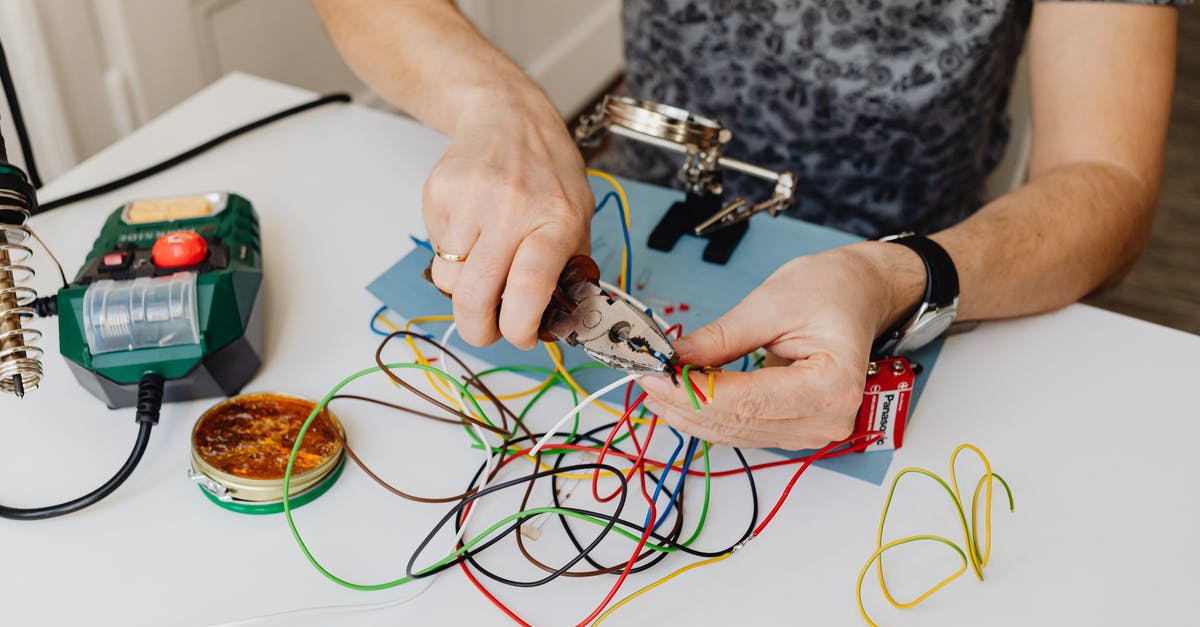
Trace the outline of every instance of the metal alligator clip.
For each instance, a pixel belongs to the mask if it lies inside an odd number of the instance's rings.
[[[539,337],[544,341],[561,340],[572,346],[581,346],[591,358],[612,368],[633,374],[671,374],[678,359],[678,355],[662,331],[646,313],[601,288],[598,283],[600,274],[597,265],[589,256],[577,255],[570,260],[560,278],[552,300],[543,317]]]
[[[795,176],[789,172],[784,172],[776,175],[776,185],[771,198],[748,207],[745,199],[737,198],[695,227],[694,232],[695,236],[704,236],[723,228],[748,219],[759,212],[767,211],[772,218],[789,206],[793,201],[795,190]]]

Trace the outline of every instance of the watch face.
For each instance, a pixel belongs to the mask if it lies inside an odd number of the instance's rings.
[[[937,312],[921,318],[916,324],[909,328],[902,338],[898,341],[892,352],[899,354],[915,350],[926,345],[941,335],[952,324],[957,310],[951,309]]]

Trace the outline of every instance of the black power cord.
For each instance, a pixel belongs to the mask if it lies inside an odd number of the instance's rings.
[[[42,181],[36,166],[31,143],[21,110],[3,46],[0,43],[0,80],[18,137],[25,165],[30,181],[35,189],[42,187]],[[4,156],[3,139],[0,137],[0,161]]]
[[[339,92],[324,95],[305,103],[272,114],[233,129],[201,144],[160,162],[125,176],[67,196],[42,203],[33,211],[34,215],[107,193],[140,181],[187,161],[230,140],[267,125],[303,112],[332,103],[347,103],[351,101],[351,95]]]
[[[100,501],[112,493],[130,477],[148,447],[151,430],[158,422],[160,409],[162,404],[165,380],[158,374],[148,373],[139,380],[137,409],[135,419],[140,425],[133,449],[125,462],[113,477],[96,489],[78,498],[55,505],[33,508],[17,508],[0,506],[0,518],[19,520],[37,520],[60,516],[83,509]]]

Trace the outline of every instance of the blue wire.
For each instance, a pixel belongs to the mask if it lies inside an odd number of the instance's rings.
[[[622,203],[618,194],[614,191],[610,191],[604,196],[599,204],[597,204],[594,214],[598,214],[606,205],[610,199],[614,200],[617,204],[620,210],[618,213],[618,220],[622,230],[625,248],[627,252],[626,257],[626,264],[624,269],[626,280],[626,288],[632,293],[634,286],[634,279],[632,273],[632,262],[633,252],[631,246],[631,240],[629,230],[624,219],[624,215],[627,209]]]
[[[619,202],[619,198],[615,192],[610,191],[602,198],[601,202],[597,204],[594,210],[594,215],[599,213],[606,205],[610,199],[615,199]]]
[[[650,497],[650,501],[658,502],[662,489],[662,484],[666,483],[667,475],[671,473],[671,467],[674,466],[674,461],[679,455],[680,450],[683,450],[683,436],[678,434],[680,433],[669,426],[668,427],[679,442],[671,455],[671,459],[667,461],[666,467],[662,468],[662,472],[659,476],[659,483],[654,484],[654,494]],[[671,501],[667,503],[666,509],[662,510],[662,515],[666,516],[671,509],[674,499],[674,495],[671,495]],[[650,513],[646,512],[646,522],[643,522],[642,526],[650,525]],[[656,530],[662,523],[662,519],[659,519],[658,524],[653,525]]]
[[[656,531],[665,521],[668,513],[675,505],[684,481],[685,481],[697,447],[700,439],[692,437],[690,441],[685,456],[679,480],[668,504],[662,515],[653,527],[652,531]],[[666,468],[662,474],[666,475]],[[680,435],[676,433],[677,438]]]
[[[428,239],[422,239],[410,234],[410,239],[419,247],[427,249],[431,253],[435,252],[432,245]]]
[[[369,322],[370,330],[377,335],[386,336],[390,335],[390,333],[378,329],[375,324],[376,319],[385,311],[387,310],[387,305],[383,305],[370,317]]]

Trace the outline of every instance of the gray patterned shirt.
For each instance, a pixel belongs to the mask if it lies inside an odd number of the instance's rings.
[[[1029,0],[625,0],[623,16],[626,59],[625,92],[631,96],[677,106],[721,120],[734,134],[725,154],[771,168],[795,171],[800,183],[792,216],[870,237],[907,230],[931,232],[963,220],[982,205],[984,180],[1000,161],[1008,138],[1007,100],[1014,70],[1033,8]],[[679,156],[619,139],[599,164],[636,179],[669,184],[680,162]],[[769,184],[727,175],[729,194],[757,198],[768,194]]]

